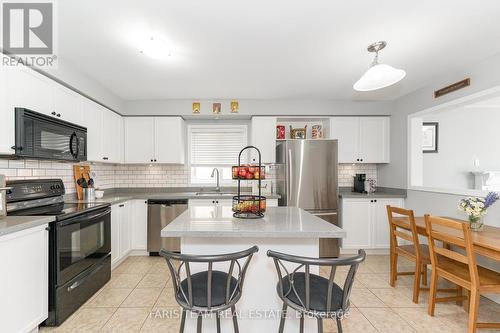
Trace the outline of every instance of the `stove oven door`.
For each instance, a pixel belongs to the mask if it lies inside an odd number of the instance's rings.
[[[56,222],[55,263],[56,285],[60,286],[64,284],[93,265],[100,262],[110,253],[111,247],[111,228],[110,217],[111,211],[109,207],[106,208],[78,215],[68,219]]]

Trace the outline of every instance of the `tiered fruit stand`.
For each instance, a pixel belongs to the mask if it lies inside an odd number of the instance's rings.
[[[233,201],[232,208],[234,217],[246,219],[255,219],[262,218],[266,209],[266,198],[261,195],[261,180],[265,178],[265,167],[262,166],[261,159],[261,154],[258,148],[254,146],[247,146],[241,150],[238,156],[238,166],[232,166],[232,178],[238,181],[238,195],[233,197]],[[258,180],[258,195],[241,195],[241,180],[252,181]],[[241,157],[243,153],[250,149],[255,149],[258,154],[258,165],[241,165]]]

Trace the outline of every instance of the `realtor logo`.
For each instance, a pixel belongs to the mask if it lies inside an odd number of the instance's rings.
[[[33,2],[23,2],[18,0],[4,1],[0,0],[2,12],[0,16],[2,20],[1,26],[2,47],[1,51],[8,56],[1,59],[1,66],[17,66],[22,65],[35,66],[41,68],[46,67],[57,68],[57,40],[55,40],[55,32],[57,28],[57,24],[54,11],[55,7],[53,0],[30,0]]]
[[[6,53],[19,55],[36,54],[40,55],[53,53],[53,3],[3,3],[2,9],[3,27],[3,48]]]

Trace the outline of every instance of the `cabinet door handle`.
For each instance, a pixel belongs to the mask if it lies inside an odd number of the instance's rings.
[[[153,159],[149,160],[152,162],[153,162]]]
[[[108,157],[103,157],[103,160],[108,160]]]
[[[157,159],[154,159],[154,162],[157,162]]]
[[[124,204],[120,204],[119,207],[124,207]]]

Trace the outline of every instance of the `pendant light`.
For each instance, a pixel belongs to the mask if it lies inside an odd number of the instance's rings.
[[[375,57],[371,66],[353,86],[354,89],[358,91],[371,91],[381,89],[392,85],[400,81],[406,76],[406,72],[401,69],[397,69],[391,66],[384,64],[378,64],[378,52],[386,47],[387,43],[384,41],[379,41],[368,46],[367,50],[370,52],[375,52]]]

